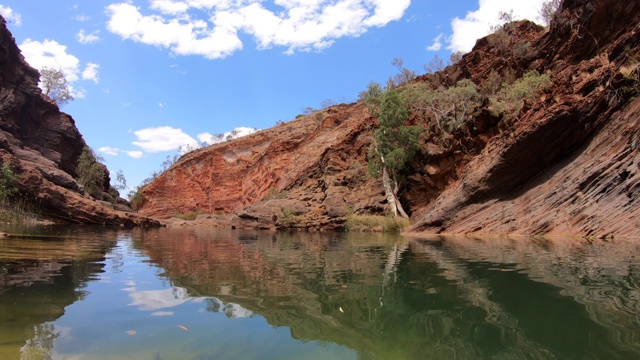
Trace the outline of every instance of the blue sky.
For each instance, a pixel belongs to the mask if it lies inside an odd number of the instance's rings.
[[[131,188],[154,172],[168,156],[174,157],[180,146],[196,146],[208,140],[210,134],[226,133],[238,127],[266,129],[281,121],[291,121],[307,107],[319,108],[324,100],[331,99],[335,102],[353,102],[370,81],[384,82],[396,72],[391,63],[395,57],[402,58],[406,67],[419,73],[436,54],[446,60],[453,51],[469,51],[477,38],[488,34],[491,23],[496,25],[499,11],[513,10],[517,18],[537,19],[540,0],[261,0],[0,0],[0,12],[9,22],[9,27],[28,62],[36,68],[53,67],[64,71],[77,99],[61,108],[74,118],[87,143],[103,157],[115,180],[115,171],[122,170]]]

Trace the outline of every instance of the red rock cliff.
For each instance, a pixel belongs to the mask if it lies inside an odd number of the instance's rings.
[[[0,156],[3,163],[8,163],[18,176],[20,196],[26,201],[34,205],[47,217],[55,220],[82,223],[111,224],[152,224],[157,223],[134,215],[114,211],[83,194],[81,188],[74,178],[78,158],[86,144],[70,115],[61,112],[55,104],[45,99],[37,85],[39,80],[39,73],[26,63],[11,34],[6,27],[6,21],[0,16]],[[106,187],[110,179],[105,179]]]
[[[369,142],[368,135],[373,122],[362,105],[340,105],[246,137],[201,149],[184,156],[143,191],[143,200],[140,213],[150,217],[166,218],[182,213],[200,210],[211,214],[237,211],[236,226],[267,228],[285,226],[283,216],[296,216],[296,227],[327,229],[340,227],[348,211],[383,212],[383,198],[380,185],[366,175],[366,154]],[[256,204],[266,197],[268,201]]]
[[[520,118],[511,131],[504,132],[491,139],[485,149],[464,167],[460,177],[435,198],[418,210],[412,231],[425,232],[571,235],[596,236],[619,235],[640,238],[640,156],[638,150],[640,146],[640,102],[637,97],[638,85],[637,69],[630,75],[623,67],[634,66],[640,51],[640,2],[566,0],[556,16],[550,30],[534,41],[528,68],[550,72],[553,83],[551,88],[540,100],[521,112]]]
[[[428,127],[423,130],[421,153],[412,164],[402,201],[412,212],[413,232],[516,234],[551,234],[597,236],[616,235],[640,237],[639,185],[640,111],[638,65],[640,54],[640,2],[607,0],[566,0],[556,15],[550,28],[544,29],[526,21],[506,25],[509,43],[501,49],[496,43],[496,34],[479,40],[474,49],[454,65],[439,73],[420,76],[417,82],[438,82],[450,86],[462,79],[470,79],[480,87],[486,82],[492,71],[512,70],[518,77],[532,69],[549,75],[553,85],[532,102],[527,102],[515,119],[507,123],[491,112],[486,101],[477,108],[465,132],[452,133],[445,146]],[[361,103],[331,107],[320,115],[308,116],[245,138],[199,150],[184,157],[145,189],[142,214],[167,218],[178,212],[194,211],[235,213],[234,225],[242,227],[260,227],[341,228],[347,213],[382,213],[385,203],[381,185],[366,175],[366,155],[374,122]],[[421,125],[421,120],[414,117],[412,121]]]

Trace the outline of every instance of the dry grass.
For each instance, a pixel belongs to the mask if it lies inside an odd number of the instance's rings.
[[[37,223],[41,221],[42,215],[41,217],[42,211],[38,206],[26,201],[25,199],[17,198],[16,199],[0,202],[0,221],[13,224],[24,224]]]
[[[376,232],[397,233],[401,232],[410,225],[410,221],[407,219],[391,216],[365,215],[350,215],[347,219],[346,230],[350,232]]]

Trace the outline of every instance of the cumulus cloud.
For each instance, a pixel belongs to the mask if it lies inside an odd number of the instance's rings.
[[[98,149],[98,152],[108,155],[115,156],[117,156],[120,151],[120,149],[111,147],[109,146],[103,146]]]
[[[17,26],[20,26],[22,23],[22,18],[20,14],[13,11],[10,7],[6,6],[0,4],[0,15],[2,15],[7,21],[12,22]]]
[[[100,39],[99,35],[99,30],[97,30],[88,34],[86,33],[84,29],[82,29],[76,34],[76,38],[79,43],[84,44],[91,44],[99,41]]]
[[[45,40],[41,42],[29,39],[27,39],[19,46],[23,55],[28,63],[35,68],[40,70],[45,67],[62,71],[69,85],[72,95],[79,100],[86,96],[86,90],[82,88],[77,89],[72,85],[80,79],[98,82],[98,64],[88,63],[82,72],[80,71],[81,67],[80,60],[72,54],[67,53],[67,46],[60,44],[54,40]]]
[[[135,131],[134,133],[137,138],[132,144],[137,146],[150,153],[155,153],[159,152],[177,150],[181,148],[196,148],[199,146],[198,141],[193,138],[179,129],[167,126],[161,126],[163,127],[147,128]]]
[[[149,10],[153,13],[145,15],[132,1],[110,4],[106,10],[109,19],[107,25],[108,30],[124,39],[165,48],[178,55],[200,55],[210,59],[225,58],[244,47],[239,34],[244,33],[252,36],[261,50],[276,46],[286,48],[286,52],[321,50],[330,46],[339,38],[359,36],[372,27],[382,27],[393,21],[401,19],[410,4],[410,0],[274,0],[266,1],[244,0],[151,0]]]
[[[80,62],[78,58],[71,54],[67,53],[67,46],[60,44],[56,41],[48,39],[42,42],[27,39],[19,46],[25,58],[30,65],[38,69],[45,67],[56,69],[60,69],[66,77],[67,81],[72,82],[79,80],[79,70]]]
[[[137,151],[138,150],[134,151],[124,151],[124,153],[125,153],[131,157],[137,159],[143,157],[144,153],[141,151]]]
[[[87,63],[84,70],[83,69],[82,76],[83,80],[90,80],[97,84],[99,81],[99,74],[98,76],[99,65],[94,63]]]
[[[442,47],[442,39],[444,35],[444,34],[441,33],[434,39],[432,45],[428,46],[427,49],[429,51],[439,51]]]
[[[447,48],[455,52],[456,51],[469,52],[473,47],[477,39],[487,35],[491,32],[491,26],[500,23],[498,14],[502,11],[508,12],[513,11],[513,14],[516,19],[528,19],[534,21],[539,21],[539,10],[544,0],[521,0],[517,1],[507,0],[479,0],[479,6],[478,10],[467,13],[464,19],[454,18],[451,23],[453,33],[449,40],[449,44]]]

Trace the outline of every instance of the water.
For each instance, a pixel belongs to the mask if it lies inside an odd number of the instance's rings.
[[[249,232],[203,228],[132,230],[83,227],[53,227],[27,230],[39,237],[0,238],[0,359],[633,359],[640,358],[640,245],[627,242],[587,242],[569,239],[559,241],[451,238],[412,240],[394,236]]]

